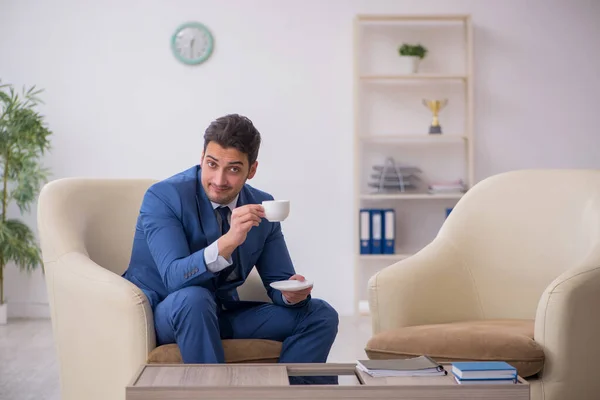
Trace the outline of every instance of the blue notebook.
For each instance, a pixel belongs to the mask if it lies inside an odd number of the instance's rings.
[[[517,376],[517,369],[505,362],[501,361],[482,361],[480,362],[452,362],[452,373],[458,378],[463,380],[476,379],[515,379]]]

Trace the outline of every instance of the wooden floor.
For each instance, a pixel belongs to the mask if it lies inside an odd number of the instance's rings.
[[[29,320],[10,320],[7,325],[0,325],[0,400],[60,400],[58,369],[54,348],[50,320],[45,319]],[[364,346],[370,336],[370,320],[366,317],[341,317],[338,335],[330,354],[328,361],[333,362],[352,362],[365,357]]]

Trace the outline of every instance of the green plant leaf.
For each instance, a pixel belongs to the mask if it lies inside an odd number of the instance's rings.
[[[428,51],[425,47],[420,44],[416,44],[416,45],[404,43],[399,47],[398,51],[401,56],[415,56],[420,58],[423,59],[426,55]]]
[[[3,256],[4,262],[12,261],[21,269],[29,271],[36,269],[41,263],[41,254],[33,233],[29,227],[20,220],[10,219],[0,223],[0,252]]]
[[[10,84],[0,84],[0,175],[1,179],[0,184],[0,269],[12,260],[19,268],[29,271],[34,269],[42,264],[40,251],[32,231],[22,222],[16,219],[10,219],[8,215],[8,207],[11,202],[16,203],[21,213],[29,212],[49,174],[49,170],[41,165],[40,159],[50,148],[50,139],[52,132],[46,125],[43,117],[35,108],[42,102],[39,96],[43,91],[35,86],[28,88],[24,87],[20,94]],[[2,301],[2,279],[0,275],[0,304]]]
[[[47,180],[49,172],[46,168],[41,168],[33,158],[26,158],[22,164],[21,169],[17,170],[16,180],[16,186],[10,194],[10,198],[15,201],[20,210],[21,213],[30,212],[30,207],[32,202],[35,201],[43,183]]]

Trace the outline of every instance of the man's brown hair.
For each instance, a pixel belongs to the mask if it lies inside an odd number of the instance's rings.
[[[247,155],[250,167],[257,159],[261,140],[260,132],[256,129],[251,120],[244,116],[236,114],[228,114],[213,121],[206,130],[204,136],[204,152],[210,140],[215,142],[224,148],[234,148]]]

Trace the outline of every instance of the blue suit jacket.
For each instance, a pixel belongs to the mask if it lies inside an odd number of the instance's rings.
[[[289,279],[295,272],[279,223],[262,219],[260,225],[250,230],[244,243],[237,248],[233,256],[235,264],[217,273],[212,273],[206,267],[204,259],[204,249],[220,237],[220,228],[211,203],[200,182],[200,167],[196,166],[150,186],[144,196],[136,226],[130,263],[123,276],[139,287],[148,298],[152,309],[169,294],[189,286],[201,286],[213,291],[216,299],[229,309],[256,303],[240,301],[236,288],[243,283],[255,265],[273,303],[289,307],[300,307],[309,299],[291,306],[284,303],[281,292],[270,287],[271,282]],[[245,184],[238,197],[238,206],[249,204],[259,204],[264,200],[272,200],[273,196]],[[229,282],[224,279],[234,267],[238,268],[238,279]]]

